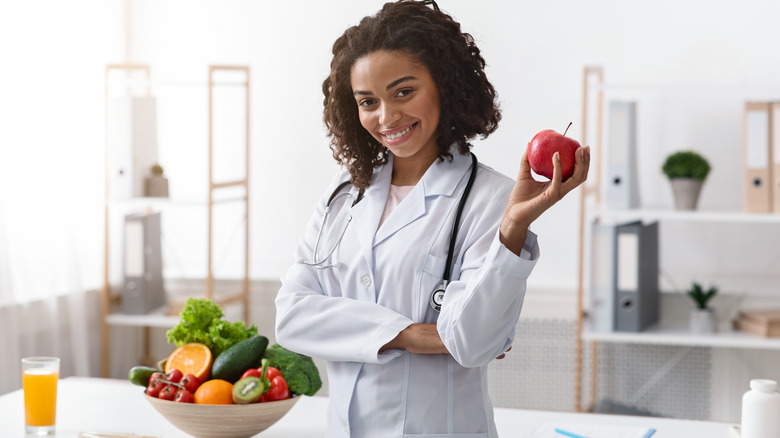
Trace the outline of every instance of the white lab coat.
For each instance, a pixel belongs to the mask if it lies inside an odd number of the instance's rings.
[[[377,230],[388,194],[393,161],[374,171],[373,179],[362,200],[351,209],[352,219],[330,261],[334,266],[319,269],[297,262],[286,273],[276,300],[276,340],[288,349],[327,360],[330,398],[327,437],[438,437],[483,438],[497,436],[487,385],[487,364],[510,347],[524,297],[526,280],[540,255],[535,236],[530,231],[520,258],[498,242],[498,227],[514,181],[481,164],[462,216],[455,247],[452,281],[448,286],[440,315],[429,307],[430,295],[442,278],[454,216],[471,168],[471,156],[454,153],[453,161],[434,162],[414,188]],[[435,322],[450,355],[421,355],[395,350],[378,353],[380,348],[413,322]],[[344,171],[323,194],[297,250],[297,259],[310,261],[327,199],[338,184],[350,178]],[[322,240],[328,241],[327,225]]]

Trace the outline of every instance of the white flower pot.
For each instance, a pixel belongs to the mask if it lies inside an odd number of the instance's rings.
[[[703,183],[702,181],[692,178],[671,178],[670,181],[675,203],[675,208],[678,210],[696,210],[699,197]]]
[[[689,320],[689,329],[691,333],[700,334],[715,333],[717,330],[717,318],[713,309],[700,309],[696,308],[691,310]]]

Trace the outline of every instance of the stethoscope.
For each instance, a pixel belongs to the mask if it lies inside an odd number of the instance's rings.
[[[431,293],[429,301],[430,307],[437,312],[441,310],[447,285],[450,281],[452,262],[459,225],[462,214],[476,176],[478,164],[476,156],[471,152],[472,164],[469,178],[459,203],[451,232],[445,269],[441,283]],[[334,246],[319,260],[317,254],[332,203],[344,196],[353,198],[352,206],[356,205],[363,197],[362,189],[356,197],[352,192],[339,193],[348,185],[352,183],[350,179],[338,185],[327,201],[320,228],[313,249],[312,261],[299,260],[300,263],[319,269],[333,267],[334,263],[327,263],[339,245],[352,218],[351,214],[347,219],[345,225]]]

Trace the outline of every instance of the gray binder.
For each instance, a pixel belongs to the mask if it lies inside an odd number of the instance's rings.
[[[616,226],[614,245],[614,264],[613,275],[615,298],[615,331],[638,332],[657,322],[659,317],[660,297],[658,285],[658,222],[646,225],[638,221]]]
[[[126,314],[145,314],[166,304],[162,273],[161,238],[161,216],[159,212],[148,214],[133,214],[125,216],[124,241],[124,272],[122,298],[122,312]]]

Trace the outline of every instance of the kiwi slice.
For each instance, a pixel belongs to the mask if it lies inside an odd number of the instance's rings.
[[[263,380],[257,377],[249,376],[239,380],[234,384],[232,396],[234,403],[239,404],[247,404],[257,402],[261,397],[266,389]]]

